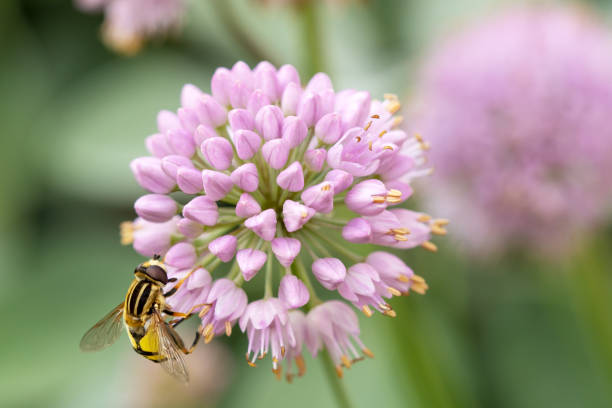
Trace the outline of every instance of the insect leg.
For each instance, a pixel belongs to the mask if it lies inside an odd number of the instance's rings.
[[[176,292],[184,283],[189,276],[199,268],[194,268],[189,272],[181,279],[176,283],[174,287],[167,292],[162,295],[165,297],[169,297],[176,293]]]
[[[175,319],[170,321],[169,324],[173,327],[174,327],[187,318],[193,314],[194,310],[201,307],[203,308],[207,306],[211,307],[211,304],[205,303],[201,303],[203,304],[198,304],[193,306],[187,313],[175,312],[167,308],[165,308],[163,312],[168,315],[175,317],[179,317],[179,319]]]

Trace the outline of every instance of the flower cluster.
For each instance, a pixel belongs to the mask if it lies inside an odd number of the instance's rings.
[[[86,12],[93,12],[102,10],[104,14],[104,23],[102,29],[103,40],[112,49],[120,53],[130,55],[137,53],[142,47],[147,39],[163,36],[176,30],[180,27],[185,10],[184,0],[75,0],[76,6]]]
[[[359,325],[354,311],[342,301],[323,302],[315,295],[312,276],[326,289],[335,292],[369,316],[376,311],[388,316],[396,316],[386,299],[428,289],[425,281],[394,255],[379,250],[364,257],[353,252],[341,240],[405,249],[421,246],[434,251],[431,234],[444,234],[445,220],[434,220],[425,214],[395,207],[412,195],[411,180],[430,171],[423,169],[425,145],[420,137],[411,137],[398,128],[402,118],[393,115],[401,108],[395,95],[386,95],[383,101],[372,100],[368,93],[354,90],[334,91],[329,77],[319,72],[304,87],[294,66],[286,65],[278,69],[264,61],[252,69],[240,61],[230,69],[218,68],[212,78],[210,95],[191,85],[185,85],[181,93],[181,107],[175,112],[161,111],[157,118],[158,132],[148,137],[145,144],[152,155],[133,160],[130,166],[138,183],[151,193],[138,198],[134,206],[139,218],[122,225],[122,240],[144,256],[163,255],[170,275],[185,282],[168,301],[175,310],[186,313],[197,312],[202,321],[201,331],[206,343],[221,334],[231,335],[235,322],[248,337],[247,360],[250,365],[270,353],[275,375],[281,376],[281,361],[286,360],[287,379],[294,377],[290,366],[294,361],[300,376],[305,370],[302,353],[303,345],[314,355],[325,346],[334,361],[339,375],[363,355],[373,355],[359,340]],[[263,298],[249,302],[243,284],[259,277],[266,282]],[[211,277],[225,269],[227,275]]]
[[[481,255],[513,246],[536,250],[552,255],[562,254],[575,245],[577,236],[597,225],[609,210],[612,185],[606,177],[612,170],[612,130],[608,124],[612,103],[612,60],[610,34],[587,17],[568,10],[538,8],[505,14],[452,39],[433,56],[425,70],[420,99],[425,105],[419,128],[437,145],[431,157],[436,173],[432,182],[437,189],[428,191],[431,207],[446,212],[459,221],[458,236],[468,248]]]

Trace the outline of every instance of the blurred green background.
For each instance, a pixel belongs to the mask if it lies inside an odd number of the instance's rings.
[[[142,192],[127,167],[130,160],[145,153],[144,137],[154,131],[157,110],[177,108],[181,85],[191,82],[207,90],[213,69],[243,59],[252,65],[257,62],[232,40],[209,0],[193,0],[182,37],[147,46],[139,55],[126,59],[111,52],[99,41],[100,14],[81,14],[69,0],[0,1],[0,117],[2,125],[0,172],[0,301],[4,315],[0,355],[0,407],[216,406],[221,407],[332,407],[334,402],[319,361],[307,359],[308,374],[291,385],[276,381],[265,363],[252,370],[243,362],[246,338],[221,339],[191,360],[197,374],[188,389],[167,381],[148,363],[134,354],[125,340],[100,354],[80,354],[77,343],[85,330],[122,299],[131,278],[131,269],[142,259],[129,247],[119,246],[118,223],[133,218],[132,202]],[[604,227],[588,246],[568,262],[548,264],[520,255],[484,263],[465,257],[453,248],[452,240],[441,240],[438,254],[412,250],[404,258],[431,286],[427,295],[394,300],[398,318],[361,317],[362,339],[377,355],[346,372],[344,382],[357,407],[612,407],[612,306],[611,293],[612,229]],[[486,0],[371,0],[342,6],[316,8],[324,44],[324,62],[337,88],[352,87],[370,90],[374,96],[393,91],[408,100],[422,56],[441,38],[472,19],[514,2]],[[299,15],[284,7],[265,8],[255,1],[232,0],[240,25],[280,63],[294,63],[306,73]],[[605,0],[587,3],[609,23],[612,7]]]

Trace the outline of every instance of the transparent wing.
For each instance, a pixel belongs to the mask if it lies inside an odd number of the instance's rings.
[[[184,361],[183,354],[184,345],[178,333],[164,321],[160,313],[157,310],[153,315],[152,322],[156,331],[159,343],[159,354],[165,358],[161,363],[162,367],[171,375],[180,381],[186,383],[190,380]]]
[[[85,333],[80,342],[80,350],[87,352],[91,352],[101,350],[113,344],[118,338],[123,331],[122,317],[124,302],[122,302]]]

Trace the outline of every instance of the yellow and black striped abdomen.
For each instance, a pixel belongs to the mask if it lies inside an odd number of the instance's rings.
[[[159,292],[159,286],[147,280],[135,280],[131,285],[127,293],[125,303],[125,310],[127,315],[138,318],[149,314],[152,307],[158,298]]]

